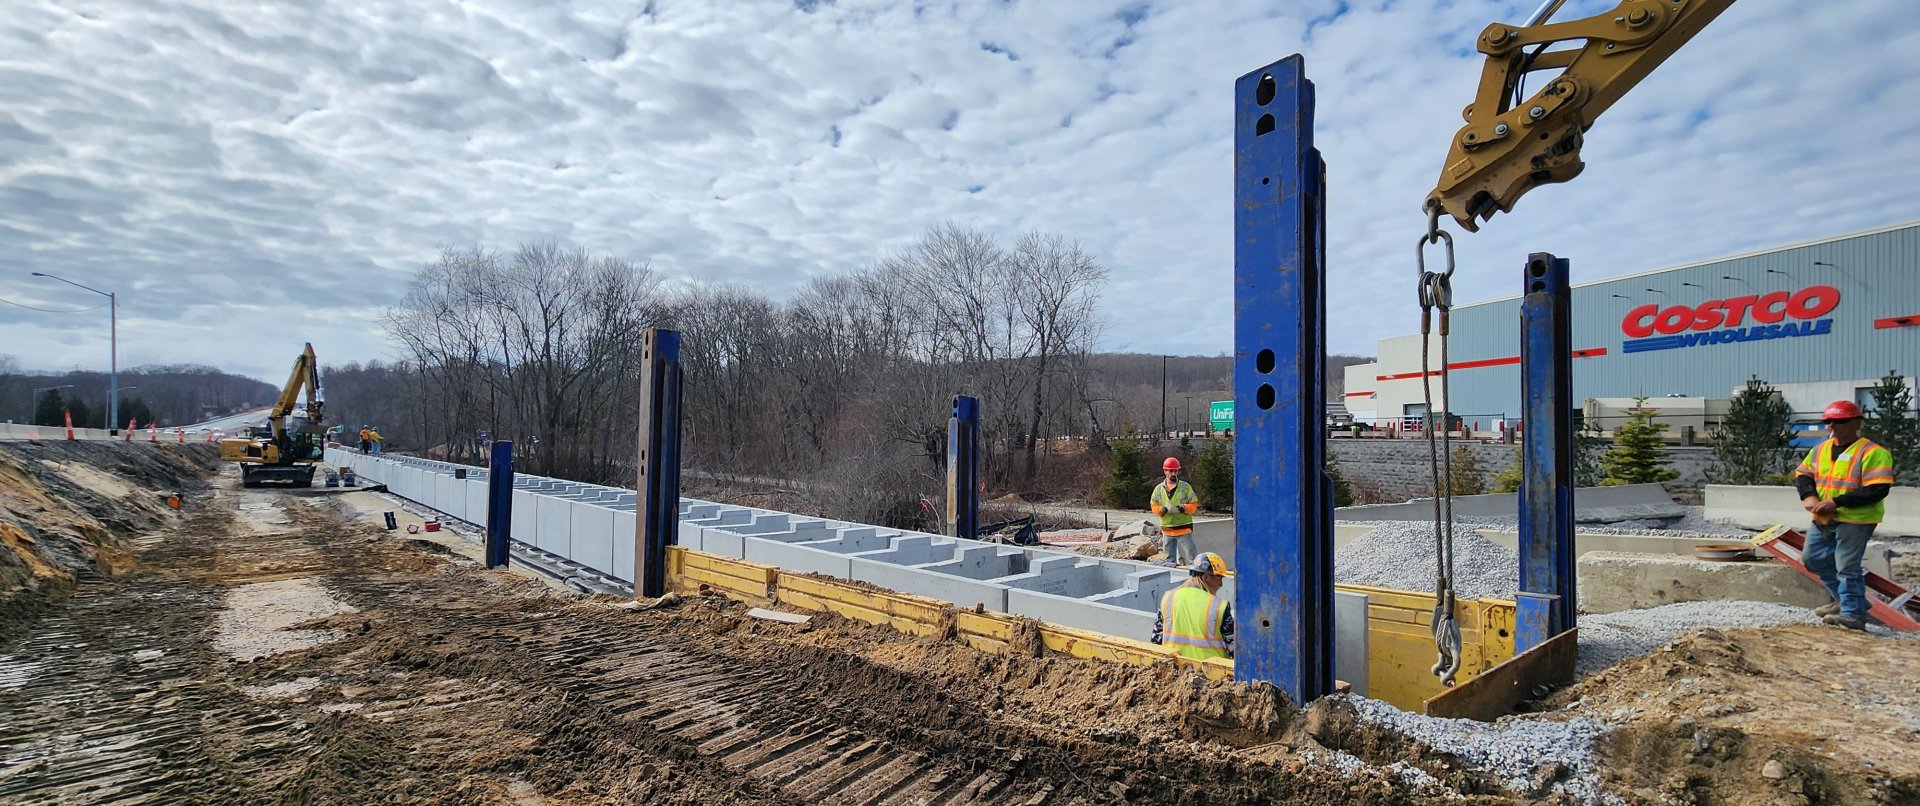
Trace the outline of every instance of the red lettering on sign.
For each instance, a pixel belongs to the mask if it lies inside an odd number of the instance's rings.
[[[1841,295],[1837,288],[1827,285],[1815,285],[1793,292],[1777,291],[1759,295],[1747,295],[1707,301],[1695,306],[1675,305],[1663,308],[1656,304],[1641,305],[1630,310],[1621,321],[1621,330],[1627,337],[1636,339],[1647,338],[1654,334],[1673,335],[1689,330],[1700,331],[1741,327],[1750,314],[1753,321],[1762,324],[1775,324],[1787,319],[1816,319],[1831,313],[1839,304]]]

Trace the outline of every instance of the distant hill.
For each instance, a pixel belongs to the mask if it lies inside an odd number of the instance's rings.
[[[156,421],[162,426],[185,425],[241,411],[268,407],[278,398],[279,388],[255,379],[230,374],[204,365],[151,365],[119,371],[118,384],[122,391],[122,417],[146,411],[140,422]],[[0,420],[30,422],[46,391],[35,394],[34,388],[71,385],[51,391],[59,396],[61,406],[74,413],[78,427],[105,427],[109,380],[106,372],[72,371],[61,373],[19,371],[13,360],[0,356]]]

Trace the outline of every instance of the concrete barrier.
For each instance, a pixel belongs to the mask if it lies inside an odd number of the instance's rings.
[[[1705,517],[1749,529],[1761,530],[1783,523],[1804,533],[1809,527],[1809,516],[1801,505],[1796,491],[1790,486],[1706,485],[1705,490]],[[1920,537],[1920,488],[1895,486],[1886,500],[1886,518],[1874,532],[1877,537]]]

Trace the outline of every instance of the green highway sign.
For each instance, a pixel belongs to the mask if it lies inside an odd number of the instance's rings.
[[[1211,401],[1209,408],[1209,414],[1212,430],[1221,431],[1231,430],[1234,426],[1234,401],[1229,400]]]

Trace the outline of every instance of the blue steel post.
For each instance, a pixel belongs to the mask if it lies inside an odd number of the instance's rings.
[[[1573,500],[1575,451],[1571,383],[1571,297],[1568,261],[1543,252],[1529,255],[1524,271],[1521,310],[1521,352],[1523,399],[1523,479],[1519,517],[1520,592],[1517,597],[1516,650],[1523,652],[1575,626],[1575,576],[1573,532]]]
[[[952,417],[949,424],[948,457],[947,526],[951,536],[972,539],[977,536],[979,501],[979,482],[978,445],[979,413],[978,398],[957,394],[953,399]]]
[[[513,484],[512,441],[495,441],[491,448],[488,482],[488,516],[483,556],[485,568],[498,568],[508,566]]]
[[[680,492],[680,435],[681,397],[680,332],[656,328],[648,330],[643,343],[643,368],[639,438],[638,509],[634,578],[636,594],[655,599],[666,592],[667,546],[677,544],[677,526]]]
[[[1331,692],[1334,682],[1331,487],[1324,474],[1324,163],[1313,145],[1314,87],[1305,79],[1303,59],[1297,55],[1239,77],[1235,91],[1235,281],[1236,599],[1236,679],[1270,681],[1300,704]]]

